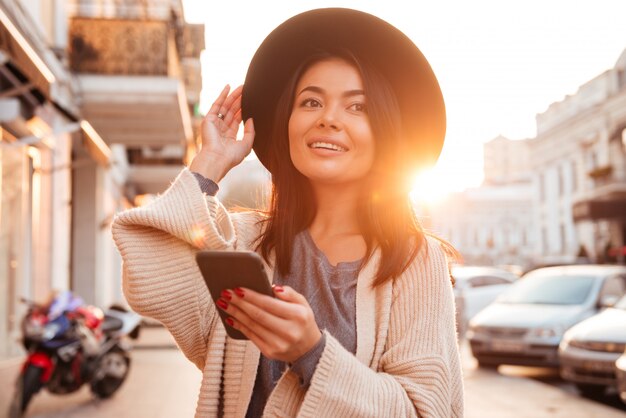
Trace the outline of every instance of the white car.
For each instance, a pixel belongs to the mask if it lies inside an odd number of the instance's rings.
[[[582,394],[589,395],[602,394],[607,387],[617,387],[615,364],[619,357],[626,349],[626,297],[622,297],[615,306],[610,307],[570,328],[565,334],[559,348],[560,372],[563,379],[574,383]]]
[[[457,329],[460,337],[464,336],[468,321],[479,312],[491,303],[511,285],[518,279],[517,275],[506,270],[494,267],[484,266],[453,266],[451,273],[455,280],[454,292],[455,296],[457,316]]]
[[[493,303],[476,315],[470,322],[467,334],[473,356],[477,359],[479,366],[494,367],[502,364],[559,367],[558,348],[565,331],[574,325],[598,313],[602,308],[611,306],[626,293],[626,266],[594,265],[571,265],[567,266],[548,267],[534,270],[524,275]]]

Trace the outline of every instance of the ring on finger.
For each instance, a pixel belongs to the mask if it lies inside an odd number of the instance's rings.
[[[224,120],[225,116],[224,114],[220,113],[218,113],[217,116],[218,119],[223,120]]]

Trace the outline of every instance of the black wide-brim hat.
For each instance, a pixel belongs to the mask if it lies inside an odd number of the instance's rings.
[[[428,168],[435,164],[443,146],[446,128],[446,118],[444,101],[438,81],[427,60],[413,42],[399,30],[382,19],[360,11],[342,8],[324,8],[304,12],[289,19],[272,31],[261,44],[252,59],[245,78],[242,102],[242,119],[253,118],[255,128],[254,151],[263,165],[270,170],[269,151],[272,144],[273,121],[277,103],[294,72],[312,55],[321,51],[332,51],[341,48],[369,62],[389,81],[400,107],[403,137],[402,154],[407,160],[406,164],[417,169]]]

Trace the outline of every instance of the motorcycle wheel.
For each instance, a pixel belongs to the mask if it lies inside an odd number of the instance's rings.
[[[32,365],[28,365],[22,374],[19,375],[16,383],[16,392],[9,409],[9,418],[21,418],[24,413],[34,394],[38,392],[42,387],[41,378],[44,370],[38,367]]]
[[[130,366],[130,359],[127,354],[120,349],[113,349],[102,357],[98,366],[98,370],[96,370],[94,378],[91,383],[91,390],[93,394],[99,398],[104,399],[111,397],[120,387],[125,380],[128,374]]]

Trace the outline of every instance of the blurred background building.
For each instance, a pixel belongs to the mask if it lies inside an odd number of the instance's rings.
[[[528,140],[513,140],[500,136],[485,143],[483,147],[484,159],[484,181],[482,186],[452,194],[436,204],[436,210],[432,210],[432,226],[435,231],[450,241],[461,253],[466,264],[487,265],[517,265],[528,266],[537,256],[537,237],[533,228],[533,216],[532,203],[533,189],[531,181],[530,160]]]
[[[537,136],[528,139],[513,140],[500,136],[484,144],[484,182],[482,186],[452,195],[436,204],[430,212],[432,229],[451,241],[460,251],[468,264],[514,264],[528,268],[539,265],[569,263],[586,261],[624,264],[626,250],[626,49],[612,68],[580,86],[577,93],[549,106],[546,111],[536,116]]]
[[[73,289],[88,302],[101,306],[121,301],[120,259],[111,239],[109,225],[116,211],[141,203],[147,196],[164,190],[196,149],[195,135],[200,119],[197,110],[201,87],[200,54],[204,47],[204,25],[186,23],[181,0],[0,0],[0,358],[18,353],[19,322],[25,307],[18,303],[20,297],[44,301],[52,290]]]
[[[503,136],[499,136],[483,144],[483,161],[484,185],[502,185],[522,183],[528,183],[531,181],[530,160],[530,150],[528,141],[520,140],[513,140]]]
[[[530,141],[533,179],[536,190],[534,207],[536,220],[535,228],[540,236],[541,252],[545,257],[570,260],[580,255],[602,262],[610,261],[624,263],[624,245],[626,233],[626,49],[612,68],[580,86],[577,93],[549,106],[547,110],[537,116],[537,136]]]

